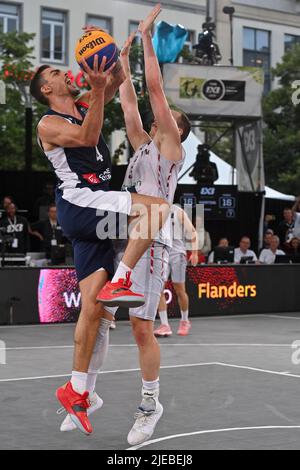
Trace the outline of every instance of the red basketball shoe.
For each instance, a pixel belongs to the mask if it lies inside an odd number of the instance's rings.
[[[132,285],[132,283],[130,280],[131,272],[126,272],[126,279],[119,279],[118,283],[107,282],[103,289],[99,293],[97,297],[97,301],[102,303],[106,306],[112,307],[117,306],[128,308],[136,308],[141,306],[145,304],[145,299],[144,295],[138,294],[129,289]]]
[[[73,422],[80,431],[89,436],[93,431],[93,430],[87,415],[87,411],[90,406],[90,403],[88,399],[90,393],[86,392],[82,395],[76,392],[73,388],[71,382],[69,382],[63,386],[56,391],[56,396],[69,415]]]

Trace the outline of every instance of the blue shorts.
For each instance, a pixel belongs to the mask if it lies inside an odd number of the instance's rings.
[[[66,190],[56,189],[56,200],[58,221],[63,230],[64,234],[72,243],[74,251],[74,262],[79,282],[100,269],[105,269],[111,277],[114,272],[114,252],[111,238],[118,237],[120,221],[120,217],[122,217],[122,227],[131,210],[131,197],[129,193],[96,191],[93,191],[88,188],[75,188]],[[110,221],[103,231],[104,237],[99,232],[99,224],[101,220]],[[97,210],[102,212],[97,216]]]

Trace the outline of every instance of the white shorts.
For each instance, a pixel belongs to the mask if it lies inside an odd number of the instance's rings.
[[[103,191],[101,190],[93,191],[89,188],[65,188],[63,191],[63,199],[76,206],[85,208],[89,208],[98,210],[131,215],[132,199],[130,192],[112,191]]]
[[[165,279],[165,274],[168,266],[169,252],[169,248],[164,245],[158,243],[154,243],[143,256],[139,261],[133,271],[131,277],[132,285],[131,289],[135,292],[144,295],[146,300],[145,304],[143,306],[129,310],[129,315],[135,317],[145,320],[154,321],[156,317],[162,291],[163,291]],[[115,315],[117,308],[105,307],[107,311]]]
[[[185,254],[181,253],[177,253],[173,254],[171,253],[169,257],[169,263],[167,273],[165,280],[167,282],[170,276],[173,283],[185,283],[186,281],[187,259]]]

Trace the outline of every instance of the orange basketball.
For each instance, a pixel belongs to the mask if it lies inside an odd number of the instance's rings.
[[[90,68],[93,68],[95,54],[99,56],[99,65],[101,64],[103,57],[107,58],[105,69],[106,70],[114,64],[118,60],[119,52],[116,44],[113,38],[107,33],[103,31],[99,30],[95,30],[84,34],[78,41],[76,47],[75,52],[76,60],[82,69],[82,59],[84,58],[87,62]]]

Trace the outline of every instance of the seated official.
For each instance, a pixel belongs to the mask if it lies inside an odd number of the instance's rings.
[[[219,240],[217,247],[220,248],[228,248],[229,246],[229,241],[228,239],[224,237]],[[215,261],[215,251],[213,250],[210,254],[208,258],[208,262],[209,264],[213,264]]]
[[[26,218],[21,216],[17,214],[17,208],[14,203],[10,203],[7,207],[5,216],[0,220],[0,226],[2,234],[6,240],[6,246],[5,251],[9,253],[17,253],[24,254],[28,251],[29,235],[32,235],[40,238],[40,235],[36,232],[32,231],[29,223]]]
[[[249,237],[246,236],[241,239],[239,246],[239,248],[236,248],[234,252],[234,263],[238,263],[237,264],[241,263],[242,258],[253,258],[252,261],[257,262],[258,260],[256,255],[254,251],[250,250],[251,245],[251,241]]]
[[[278,249],[280,244],[280,240],[278,236],[274,235],[270,241],[270,248],[268,249],[263,249],[261,253],[259,258],[259,262],[262,264],[266,264],[271,265],[269,264],[274,264],[276,259],[276,256],[283,255],[283,257],[286,253],[282,250]]]
[[[57,220],[57,212],[55,204],[51,204],[48,209],[48,219],[39,221],[33,224],[33,227],[37,230],[41,237],[42,243],[42,248],[46,253],[47,260],[51,258],[52,248],[61,245],[65,245],[66,241],[61,228]]]

